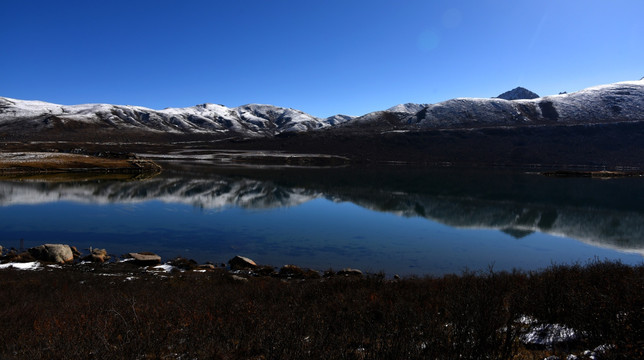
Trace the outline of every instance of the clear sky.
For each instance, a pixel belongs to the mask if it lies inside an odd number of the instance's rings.
[[[439,1],[347,0],[168,1],[160,0],[67,1],[3,0],[0,4],[0,96],[65,104],[104,103],[139,105],[153,108],[182,107],[208,102],[234,107],[249,103],[262,103],[295,108],[323,118],[337,113],[359,115],[406,102],[433,103],[456,97],[492,97],[520,85],[542,95],[576,91],[589,86],[642,78],[644,72],[644,0]]]

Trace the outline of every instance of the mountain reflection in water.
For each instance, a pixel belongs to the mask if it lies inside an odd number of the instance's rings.
[[[326,199],[335,202],[349,202],[367,209],[409,217],[418,217],[458,228],[487,229],[500,230],[518,239],[536,232],[572,238],[592,245],[644,255],[644,178],[626,178],[606,180],[583,178],[549,178],[534,174],[506,171],[489,171],[442,169],[418,169],[402,167],[383,168],[298,169],[260,170],[254,169],[202,169],[190,168],[170,170],[159,176],[141,181],[68,181],[64,182],[16,181],[0,181],[0,207],[24,204],[41,204],[64,201],[98,204],[123,204],[148,202],[153,200],[173,204],[184,204],[205,210],[234,208],[253,209],[269,209],[298,206],[316,199]]]

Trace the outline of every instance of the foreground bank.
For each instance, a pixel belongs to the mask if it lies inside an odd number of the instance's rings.
[[[285,273],[296,267],[286,267],[262,276],[262,267],[244,270],[243,259],[231,260],[228,266],[197,267],[188,260],[174,260],[160,266],[135,264],[136,259],[115,263],[85,261],[70,265],[43,263],[34,266],[40,271],[0,270],[0,321],[7,326],[0,327],[0,357],[9,359],[68,358],[123,358],[320,359],[403,359],[416,358],[439,359],[543,359],[552,355],[562,359],[631,359],[644,357],[644,265],[633,267],[611,262],[597,262],[581,266],[553,266],[538,272],[482,272],[448,276],[389,280],[380,274],[335,276],[304,276],[305,272]]]

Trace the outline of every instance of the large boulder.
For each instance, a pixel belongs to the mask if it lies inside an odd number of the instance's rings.
[[[110,257],[107,253],[106,249],[92,249],[91,253],[87,256],[82,259],[85,261],[89,261],[98,263],[102,263],[110,259]]]
[[[28,251],[36,260],[43,261],[61,263],[71,262],[74,258],[73,253],[69,245],[59,244],[45,244],[32,248],[28,249]]]
[[[141,252],[137,253],[131,253],[127,254],[127,257],[131,258],[135,264],[143,266],[153,266],[161,264],[161,257],[153,253],[147,252]]]
[[[240,256],[235,256],[235,257],[229,260],[228,262],[230,266],[231,270],[251,270],[257,268],[257,264],[252,260],[248,258]]]
[[[199,266],[197,262],[196,261],[192,259],[188,259],[180,257],[178,257],[174,259],[169,261],[168,264],[179,269],[184,270],[194,270],[198,268]]]

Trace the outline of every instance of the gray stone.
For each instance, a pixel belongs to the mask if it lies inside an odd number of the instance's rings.
[[[29,249],[28,251],[36,260],[43,261],[61,263],[69,262],[73,261],[73,253],[69,245],[57,244],[45,244]]]
[[[88,261],[96,262],[98,263],[102,263],[110,259],[110,257],[105,249],[92,249],[91,254],[83,258],[83,260]]]
[[[287,265],[284,265],[279,271],[279,275],[284,276],[300,276],[304,275],[305,271],[301,268],[295,265],[289,265],[291,264]]]
[[[133,262],[138,265],[145,266],[152,266],[161,264],[161,257],[155,254],[146,252],[139,253],[129,253],[127,257],[134,259]]]
[[[237,282],[247,282],[248,280],[248,279],[237,275],[233,275],[232,274],[231,279]]]
[[[199,270],[216,270],[216,267],[212,264],[201,264],[203,265],[198,265],[197,268]]]
[[[362,276],[363,274],[361,270],[349,268],[345,268],[337,272],[337,275],[342,276]]]
[[[72,251],[74,258],[79,258],[81,255],[80,251],[78,251],[78,249],[74,246],[70,246],[70,248]]]
[[[231,270],[238,270],[253,269],[257,268],[257,264],[252,260],[248,258],[240,256],[235,256],[235,257],[229,260],[228,262],[230,266]]]

